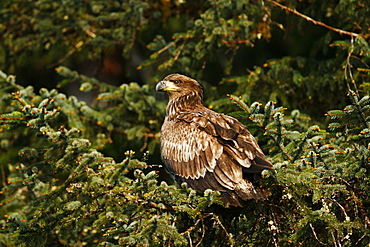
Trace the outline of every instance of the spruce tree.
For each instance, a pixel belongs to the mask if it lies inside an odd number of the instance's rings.
[[[1,166],[0,241],[2,246],[309,246],[367,246],[370,241],[369,222],[370,109],[369,82],[369,7],[366,1],[283,1],[206,1],[201,3],[193,1],[100,1],[80,2],[18,1],[3,0],[0,5],[1,60],[0,83],[0,162]],[[224,208],[218,192],[208,190],[201,196],[185,184],[176,185],[167,177],[159,159],[159,130],[163,120],[166,102],[154,93],[154,83],[172,71],[190,74],[204,85],[208,104],[212,109],[237,117],[250,130],[274,165],[274,170],[264,172],[259,185],[271,191],[270,199],[263,201],[249,201],[244,208]],[[121,51],[123,60],[128,64],[125,71],[128,79],[138,69],[149,78],[147,82],[126,81],[116,85],[83,74],[69,67],[76,61],[95,59],[102,61],[113,49]],[[58,85],[27,81],[26,71],[35,66],[54,68],[42,72],[58,75]],[[63,92],[66,87],[77,84],[80,92],[88,93],[94,99],[86,103],[74,95]],[[267,47],[279,46],[279,40],[294,44],[287,54]],[[146,59],[134,67],[133,58],[139,54]],[[261,46],[269,51],[262,53]]]

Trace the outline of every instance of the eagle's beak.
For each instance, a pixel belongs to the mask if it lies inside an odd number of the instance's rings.
[[[179,87],[177,87],[174,83],[170,81],[163,80],[159,82],[158,82],[156,86],[156,91],[175,91],[179,89]]]

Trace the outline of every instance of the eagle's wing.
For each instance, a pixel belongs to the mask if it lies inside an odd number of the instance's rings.
[[[225,201],[230,201],[229,205],[240,205],[237,199],[238,196],[244,200],[254,198],[256,199],[265,197],[262,191],[253,187],[252,183],[243,177],[243,173],[260,173],[262,170],[271,168],[271,164],[266,158],[262,152],[253,136],[248,132],[240,122],[233,118],[225,115],[208,110],[188,113],[181,113],[175,118],[165,121],[162,127],[161,140],[162,158],[167,168],[180,182],[185,181],[199,193],[203,193],[205,189],[209,188],[215,190],[220,191],[223,197],[231,197]]]

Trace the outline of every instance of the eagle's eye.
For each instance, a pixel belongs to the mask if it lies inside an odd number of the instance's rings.
[[[175,84],[178,84],[182,81],[178,80],[173,80],[172,82]]]

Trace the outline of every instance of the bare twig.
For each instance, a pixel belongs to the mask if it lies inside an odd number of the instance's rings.
[[[175,57],[174,56],[174,61],[177,61],[186,43],[186,41],[185,41],[181,44],[180,48],[177,53]]]
[[[358,246],[360,242],[364,239],[365,236],[367,236],[366,232],[355,244],[357,246]]]
[[[330,199],[330,200],[335,202],[340,209],[342,213],[345,218],[345,221],[350,221],[350,218],[347,214],[345,208],[334,199]]]
[[[209,214],[213,216],[212,217],[218,225],[222,228],[225,233],[227,237],[230,237],[230,235],[220,220],[218,216],[212,213]],[[233,247],[233,245],[228,245],[231,247]]]
[[[157,53],[160,54],[171,47],[172,46],[173,46],[177,43],[178,39],[176,40],[172,42],[171,42],[158,51]]]
[[[337,247],[338,247],[336,238],[335,237],[333,233],[331,233],[333,240],[334,246]],[[341,247],[340,243],[339,242],[339,247]]]
[[[52,68],[58,65],[59,64],[60,64],[66,60],[72,55],[80,48],[84,45],[84,41],[80,40],[82,41],[80,41],[71,49],[65,54],[67,55],[65,55],[56,62],[48,66],[47,68]]]
[[[229,234],[226,229],[223,225],[218,216],[212,213],[209,214],[213,216],[212,217],[216,222],[223,230],[226,234],[226,235],[230,235]]]
[[[306,20],[316,25],[317,25],[321,26],[338,33],[342,35],[348,35],[352,37],[356,37],[360,35],[359,34],[342,30],[337,28],[332,27],[322,22],[318,21],[315,20],[310,17],[303,14],[299,12],[298,11],[285,6],[275,1],[271,0],[266,0],[269,2],[275,5],[296,15],[301,17]]]
[[[277,222],[275,218],[276,218],[275,214],[271,209],[272,220],[273,224],[270,225],[270,230],[273,231],[272,237],[273,236],[274,245],[277,247],[280,245],[278,245],[279,239],[279,231],[280,233]]]
[[[190,231],[187,231],[187,234],[189,239],[189,243],[190,247],[193,247],[192,241],[190,233]]]
[[[349,52],[348,53],[345,69],[345,77],[348,89],[349,90],[351,90],[351,85],[350,87],[349,80],[353,84],[356,94],[359,94],[355,81],[353,78],[352,69],[351,71],[352,64],[351,66],[350,60],[352,56],[354,49],[354,39],[352,35],[351,40],[351,48]],[[349,77],[348,79],[347,74],[348,72]]]
[[[192,247],[193,247],[193,242],[191,238],[191,233],[200,222],[202,222],[202,226],[204,226],[203,219],[204,219],[203,217],[199,219],[195,222],[196,223],[184,232],[180,234],[182,235],[187,234],[188,236],[189,242],[189,246]],[[198,244],[197,245],[202,242],[204,235],[203,233],[202,238]]]
[[[314,228],[311,223],[309,225],[311,229],[316,240],[322,245],[328,245],[324,243],[319,240],[315,231]]]
[[[195,247],[198,247],[201,243],[203,241],[205,234],[205,230],[204,221],[203,218],[201,222],[202,224],[202,233],[201,240],[197,243]]]

